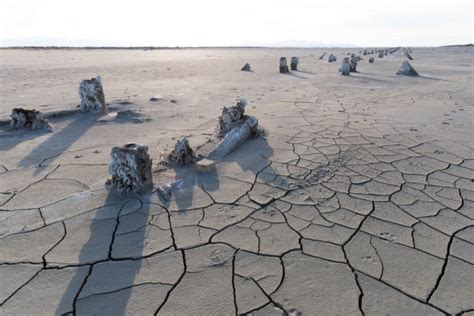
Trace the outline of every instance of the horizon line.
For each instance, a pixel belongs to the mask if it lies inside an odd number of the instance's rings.
[[[357,45],[337,46],[323,46],[286,46],[258,45],[228,46],[132,46],[134,45],[126,46],[84,46],[49,45],[24,45],[0,46],[0,49],[151,49],[149,50],[156,49],[201,49],[205,48],[234,49],[238,48],[253,49],[260,49],[264,48],[268,49],[295,48],[305,49],[320,48],[384,48],[407,47],[429,48],[444,47],[469,47],[474,46],[472,42],[465,44],[456,44],[442,45],[424,46],[426,45],[418,46],[414,45],[408,46],[401,45],[393,46],[361,46]]]

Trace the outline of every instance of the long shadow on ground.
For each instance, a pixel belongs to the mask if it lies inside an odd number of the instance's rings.
[[[64,152],[66,151],[83,135],[96,123],[97,119],[96,117],[79,114],[76,114],[69,124],[60,130],[54,133],[36,147],[24,158],[18,163],[18,167],[24,168],[36,165],[44,159],[49,158],[53,161]],[[38,168],[36,172],[40,172]]]
[[[136,198],[122,197],[110,191],[103,206],[114,204],[118,199],[124,203],[113,207],[104,207],[98,210],[90,225],[90,235],[88,241],[82,246],[79,257],[79,264],[91,264],[91,269],[88,277],[83,281],[83,274],[76,273],[70,283],[61,300],[58,311],[66,309],[72,297],[74,297],[74,314],[81,314],[83,309],[94,314],[104,313],[105,307],[109,310],[113,309],[113,315],[127,315],[127,305],[133,289],[134,281],[141,268],[142,260],[133,260],[141,257],[145,243],[146,226],[150,209],[150,195],[140,197],[141,205],[139,209],[131,209],[128,204]],[[77,302],[86,298],[89,293],[100,294],[105,289],[109,289],[104,293],[116,292],[120,291],[119,299],[113,299],[104,303],[106,306],[95,306],[99,304],[87,304],[80,306],[79,311]],[[124,244],[118,246],[115,238],[118,231],[127,231],[130,227],[134,228],[132,241],[133,245]],[[117,218],[115,229],[111,230],[110,223],[107,228],[103,218]],[[130,248],[126,256],[119,254],[117,259],[114,254],[121,247]],[[92,284],[99,284],[100,288],[96,293]],[[80,297],[83,290],[87,289],[86,297]],[[78,282],[83,284],[78,293],[77,288]],[[120,267],[114,269],[114,263],[121,263]],[[95,270],[102,271],[94,274]],[[101,275],[106,271],[106,276]],[[110,265],[110,267],[104,266],[100,265]],[[107,254],[106,259],[103,254]],[[129,216],[120,216],[125,214]]]

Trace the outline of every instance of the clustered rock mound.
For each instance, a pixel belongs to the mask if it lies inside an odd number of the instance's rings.
[[[184,165],[195,162],[197,158],[196,154],[190,146],[188,140],[185,138],[177,141],[174,148],[171,152],[167,157],[167,163],[174,165]]]
[[[113,147],[111,151],[111,156],[112,160],[108,168],[111,178],[107,180],[106,185],[109,188],[114,188],[121,192],[129,192],[136,193],[143,192],[151,188],[153,184],[151,168],[152,168],[152,161],[148,153],[148,146],[139,144],[132,143],[119,147]]]
[[[240,98],[238,102],[237,102],[235,106],[225,107],[224,105],[221,116],[219,117],[218,128],[218,137],[221,138],[225,136],[229,131],[236,127],[240,125],[246,120],[245,111],[245,106],[248,104],[244,98]]]
[[[209,155],[210,160],[218,160],[223,158],[237,148],[242,144],[249,138],[257,136],[260,132],[258,121],[255,117],[250,116],[239,126],[235,127],[225,135],[225,136],[216,146],[213,151]]]
[[[374,63],[374,59],[375,61],[374,57],[370,57],[369,59],[369,63]]]
[[[100,76],[97,76],[97,78],[93,78],[86,80],[81,81],[79,88],[80,101],[80,108],[82,112],[96,114],[107,114],[107,110],[105,102],[105,98]]]
[[[23,129],[40,130],[45,129],[52,132],[52,127],[44,117],[43,113],[39,111],[35,110],[28,110],[21,108],[14,108],[11,113],[11,120],[10,124],[12,128],[17,129]]]
[[[331,54],[330,54],[328,58],[328,62],[331,63],[337,61],[337,57],[335,55]]]
[[[221,115],[219,119],[218,130],[218,137],[220,141],[212,151],[208,157],[213,160],[221,159],[226,155],[234,150],[244,142],[251,137],[254,137],[262,132],[259,128],[258,121],[255,117],[245,115],[245,107],[247,103],[244,98],[240,98],[240,99],[235,106],[228,107],[224,107]]]

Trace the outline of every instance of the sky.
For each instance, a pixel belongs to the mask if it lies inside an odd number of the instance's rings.
[[[0,0],[0,46],[26,45],[43,46],[51,45],[64,46],[256,46],[343,46],[347,45],[362,46],[434,46],[473,43],[473,0],[272,0],[79,0]]]

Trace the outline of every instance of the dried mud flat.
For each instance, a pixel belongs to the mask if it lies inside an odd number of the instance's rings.
[[[100,74],[110,114],[102,118],[79,113],[49,119],[55,130],[51,133],[10,131],[5,125],[0,130],[0,315],[98,314],[225,315],[237,314],[270,315],[290,314],[367,315],[401,314],[405,315],[470,314],[474,311],[474,221],[473,48],[414,48],[411,63],[422,76],[415,78],[394,75],[405,58],[400,51],[369,64],[367,55],[358,65],[359,72],[348,77],[338,75],[340,60],[350,49],[205,49],[179,50],[1,50],[0,119],[7,119],[13,107],[33,108],[46,112],[75,108],[79,102],[77,90],[80,81]],[[240,95],[248,100],[247,113],[258,118],[267,135],[249,141],[217,165],[216,171],[199,175],[192,167],[162,168],[157,165],[161,151],[173,146],[176,139],[186,136],[193,147],[204,146],[215,130],[221,106],[233,104]],[[154,163],[154,193],[140,195],[121,195],[104,189],[111,147],[132,142],[147,144]],[[280,56],[300,56],[299,70],[287,75],[277,73]],[[169,201],[161,200],[155,188],[176,180],[182,180]],[[336,64],[318,59],[324,50],[339,56]],[[239,71],[247,61],[252,67],[252,73]]]

